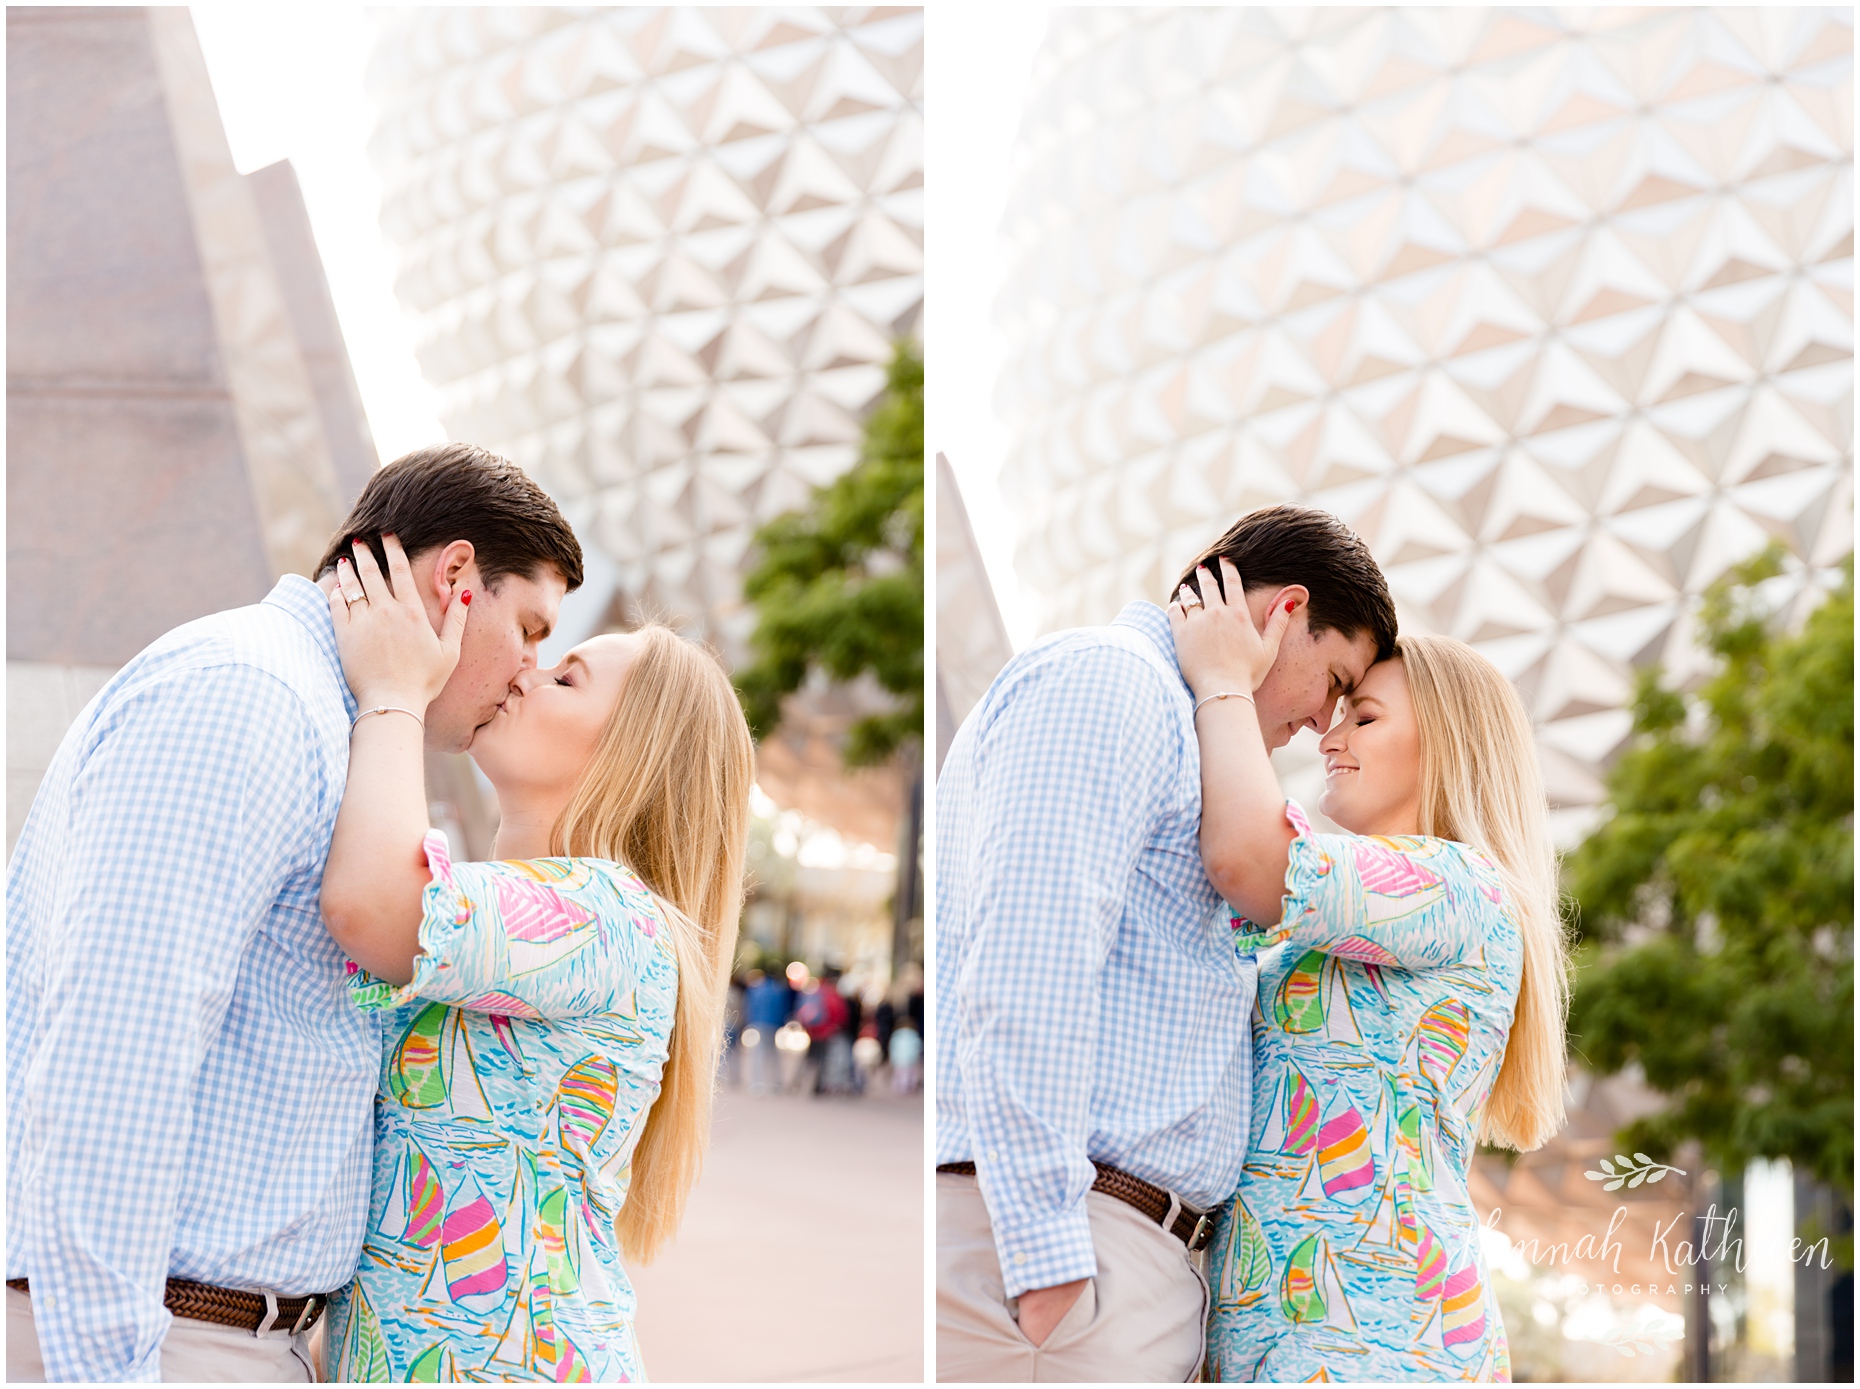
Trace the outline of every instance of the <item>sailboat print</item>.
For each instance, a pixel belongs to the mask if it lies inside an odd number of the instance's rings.
[[[1445,1287],[1447,1262],[1445,1248],[1427,1223],[1417,1219],[1415,1297],[1425,1305],[1430,1305],[1440,1298]]]
[[[376,1233],[388,1239],[399,1241],[405,1236],[407,1225],[407,1207],[405,1174],[407,1163],[407,1155],[404,1150],[397,1156],[395,1172],[389,1187],[389,1195],[381,1217],[376,1226]]]
[[[1281,1310],[1289,1321],[1302,1325],[1325,1325],[1355,1334],[1357,1325],[1327,1240],[1319,1235],[1310,1235],[1299,1243],[1289,1256],[1280,1287]]]
[[[429,1346],[419,1354],[409,1366],[407,1381],[414,1383],[450,1383],[457,1379],[455,1361],[448,1341],[441,1340]]]
[[[1319,1112],[1319,1103],[1314,1088],[1298,1068],[1294,1066],[1288,1070],[1283,1119],[1283,1141],[1279,1150],[1284,1155],[1302,1157],[1310,1155],[1316,1149]]]
[[[528,1343],[533,1359],[530,1367],[549,1379],[554,1379],[558,1356],[558,1331],[553,1314],[554,1296],[545,1271],[540,1271],[532,1264],[528,1283],[531,1313],[531,1333]]]
[[[485,1378],[510,1379],[520,1377],[529,1379],[536,1360],[535,1333],[532,1315],[532,1283],[526,1271],[513,1302],[509,1318],[493,1352],[483,1369]]]
[[[558,1356],[555,1368],[556,1383],[567,1384],[593,1383],[593,1376],[586,1356],[565,1333],[558,1332]]]
[[[1486,1326],[1484,1293],[1476,1262],[1469,1262],[1466,1266],[1448,1276],[1443,1289],[1442,1302],[1442,1343],[1449,1352],[1462,1359],[1468,1358],[1482,1348]]]
[[[490,1201],[472,1175],[467,1171],[447,1213],[442,1230],[441,1254],[449,1297],[454,1304],[476,1313],[490,1312],[504,1301],[508,1274],[502,1230]]]
[[[390,1196],[375,1230],[384,1237],[425,1250],[431,1250],[439,1241],[443,1221],[444,1193],[436,1168],[416,1143],[409,1142],[399,1156]]]
[[[1494,1050],[1472,1073],[1454,1096],[1454,1101],[1458,1109],[1470,1118],[1478,1116],[1483,1110],[1502,1060],[1502,1052]]]
[[[1328,1311],[1319,1282],[1317,1265],[1327,1251],[1322,1235],[1309,1235],[1297,1244],[1289,1256],[1280,1285],[1280,1306],[1286,1318],[1296,1324],[1322,1323]]]
[[[493,1122],[494,1116],[482,1082],[469,1036],[471,1013],[455,1009],[452,1013],[446,1053],[446,1080],[452,1118]]]
[[[490,991],[467,1000],[461,1007],[471,1012],[490,1015],[495,1028],[500,1021],[503,1027],[498,1030],[499,1041],[505,1041],[504,1032],[508,1030],[508,1020],[514,1017],[534,1021],[542,1016],[528,1001],[506,991]],[[506,1050],[513,1050],[511,1044],[506,1041]]]
[[[1288,1074],[1281,1074],[1275,1082],[1271,1098],[1261,1111],[1265,1117],[1265,1124],[1254,1134],[1253,1151],[1274,1155],[1281,1151],[1286,1131],[1283,1100],[1289,1081]]]
[[[1364,1040],[1356,1021],[1347,980],[1348,966],[1340,959],[1330,959],[1324,972],[1324,1019],[1322,1031],[1327,1040],[1346,1045],[1361,1046]]]
[[[592,915],[552,889],[541,884],[500,876],[497,881],[498,904],[504,927],[510,974],[523,975],[554,966],[596,941],[600,927]]]
[[[1411,841],[1400,844],[1384,835],[1355,838],[1351,843],[1357,874],[1366,894],[1396,901],[1435,901],[1444,886],[1441,878],[1420,863],[1424,853]]]
[[[1398,1102],[1392,1083],[1385,1077],[1379,1091],[1373,1126],[1380,1138],[1382,1177],[1374,1199],[1374,1212],[1367,1230],[1351,1251],[1355,1256],[1401,1268],[1412,1255],[1412,1223],[1414,1215],[1411,1189],[1405,1177],[1405,1156],[1395,1136],[1399,1131],[1395,1116]]]
[[[558,892],[574,890],[586,886],[593,876],[593,866],[584,860],[555,858],[535,860],[502,860],[504,866],[537,882],[551,886]]]
[[[1391,1179],[1382,1183],[1369,1226],[1352,1251],[1360,1256],[1374,1257],[1393,1253],[1398,1247],[1401,1235],[1394,1191],[1395,1181]]]
[[[1305,1165],[1304,1174],[1292,1203],[1295,1208],[1309,1211],[1321,1208],[1328,1200],[1323,1185],[1320,1164],[1314,1152]]]
[[[1330,954],[1337,959],[1354,961],[1362,964],[1378,966],[1394,966],[1400,963],[1397,957],[1380,944],[1364,936],[1352,935],[1337,940],[1328,947]]]
[[[1395,1006],[1391,995],[1389,983],[1384,974],[1383,968],[1375,964],[1365,962],[1362,966],[1363,977],[1374,991],[1378,1011],[1393,1013]]]
[[[388,1077],[390,1091],[403,1107],[414,1109],[434,1108],[444,1103],[446,1096],[446,1080],[441,1059],[441,1039],[450,1010],[445,1004],[433,1003],[422,1009],[409,1023],[389,1062]]]
[[[378,1318],[359,1283],[353,1285],[348,1321],[339,1359],[342,1378],[350,1382],[388,1382],[392,1377],[388,1354]]]
[[[1281,1030],[1294,1035],[1319,1031],[1324,1025],[1325,1003],[1323,992],[1323,972],[1328,959],[1321,951],[1307,950],[1299,958],[1278,988],[1274,1001],[1274,1017]]]
[[[1417,1101],[1400,1111],[1397,1121],[1397,1140],[1404,1151],[1409,1181],[1415,1191],[1430,1192],[1434,1185],[1434,1147],[1432,1126],[1426,1123],[1422,1105]]]
[[[1419,1070],[1444,1091],[1451,1074],[1466,1054],[1469,1042],[1470,1012],[1466,1004],[1457,999],[1447,998],[1428,1009],[1420,1018],[1414,1036]]]
[[[511,1018],[526,1016],[521,1012],[512,1012],[507,1009],[501,1013],[487,1008],[488,1020],[500,1045],[513,1062],[520,1068],[525,1066],[526,1062],[518,1044]]]
[[[1418,1250],[1420,1238],[1420,1222],[1405,1168],[1396,1174],[1392,1184],[1393,1203],[1398,1233],[1403,1245],[1412,1253]]]
[[[584,1037],[609,1049],[616,1050],[641,1043],[646,1039],[637,1015],[636,995],[630,991],[613,1012],[581,1020],[580,1029]]]
[[[613,1115],[617,1094],[618,1077],[614,1065],[603,1056],[592,1054],[583,1058],[565,1072],[559,1084],[556,1097],[560,1138],[563,1148],[586,1161]]]
[[[1375,1181],[1375,1165],[1369,1137],[1360,1113],[1353,1105],[1347,1105],[1320,1128],[1318,1135],[1317,1164],[1321,1174],[1323,1193],[1332,1200],[1347,1205],[1359,1205],[1372,1192]]]
[[[1353,1314],[1336,1261],[1327,1243],[1317,1264],[1317,1269],[1326,1309],[1322,1322],[1327,1326],[1353,1336],[1358,1333],[1358,1326]]]
[[[1263,1229],[1243,1200],[1236,1198],[1231,1206],[1223,1246],[1216,1258],[1219,1274],[1216,1297],[1222,1307],[1242,1308],[1255,1304],[1266,1295],[1271,1279],[1271,1263],[1269,1250]]]
[[[565,1186],[556,1185],[549,1188],[538,1203],[537,1236],[546,1257],[550,1283],[557,1292],[565,1296],[572,1295],[580,1289],[580,1254],[579,1241],[570,1239],[572,1224],[569,1218],[568,1192]]]

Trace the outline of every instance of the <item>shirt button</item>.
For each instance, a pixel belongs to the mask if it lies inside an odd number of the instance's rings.
[[[998,1160],[998,1151],[996,1150],[990,1149],[987,1154],[987,1159],[992,1162]]]
[[[1026,1257],[1025,1253],[1016,1253],[1014,1256],[1014,1263],[1017,1265],[1024,1265],[1026,1261]]]

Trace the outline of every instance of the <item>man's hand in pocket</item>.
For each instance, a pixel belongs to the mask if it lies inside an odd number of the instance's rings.
[[[1018,1322],[1023,1335],[1036,1347],[1042,1346],[1053,1330],[1072,1308],[1083,1291],[1087,1280],[1075,1280],[1050,1287],[1023,1292],[1018,1298]]]

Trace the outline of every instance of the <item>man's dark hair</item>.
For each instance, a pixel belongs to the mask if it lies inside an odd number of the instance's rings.
[[[409,557],[462,539],[471,542],[482,581],[494,591],[509,574],[533,581],[542,565],[553,566],[572,592],[584,582],[581,545],[552,499],[517,465],[475,445],[453,442],[411,451],[374,473],[318,564],[317,577],[333,571],[338,559],[348,554],[353,541],[366,540],[385,576],[388,570],[381,536],[394,533]]]
[[[1309,593],[1307,620],[1313,634],[1337,629],[1349,640],[1366,631],[1375,642],[1378,661],[1394,655],[1398,620],[1383,576],[1363,542],[1336,517],[1321,510],[1279,505],[1244,515],[1188,568],[1170,597],[1184,584],[1200,595],[1194,568],[1206,564],[1225,597],[1219,559],[1231,559],[1248,589],[1304,585]]]

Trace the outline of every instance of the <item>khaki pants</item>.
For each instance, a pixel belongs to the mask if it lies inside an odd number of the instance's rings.
[[[164,1339],[159,1357],[162,1382],[316,1383],[310,1340],[323,1325],[295,1337],[280,1335],[261,1339],[249,1332],[189,1318],[175,1317]],[[6,1290],[6,1378],[9,1383],[46,1383],[29,1294],[10,1288]]]
[[[1019,1330],[1014,1301],[1006,1298],[989,1218],[975,1177],[940,1172],[936,1177],[936,1371],[938,1382],[1186,1382],[1198,1376],[1205,1343],[1208,1297],[1206,1279],[1183,1243],[1122,1201],[1090,1191],[1086,1201],[1098,1272],[1041,1347],[1035,1347]]]

